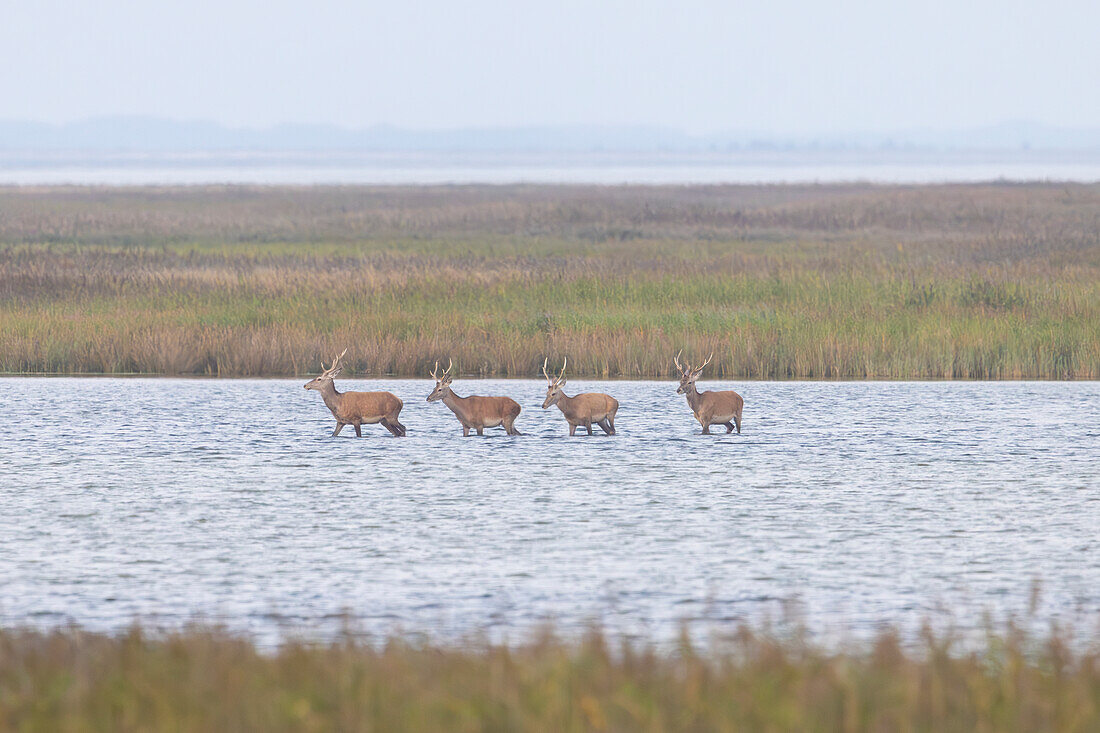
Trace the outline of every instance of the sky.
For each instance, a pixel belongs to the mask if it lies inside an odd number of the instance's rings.
[[[435,0],[381,3],[367,0],[254,1],[209,0],[38,0],[4,4],[0,41],[0,119],[61,123],[94,116],[142,115],[260,128],[282,123],[328,123],[354,128],[383,124],[422,129],[588,124],[665,126],[697,134],[737,130],[800,133],[966,128],[1022,120],[1068,127],[1100,127],[1100,3],[1095,0],[985,0],[713,1]]]

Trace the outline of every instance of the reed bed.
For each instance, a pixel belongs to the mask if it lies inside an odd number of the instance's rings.
[[[574,376],[661,378],[674,374],[670,356],[682,348],[695,359],[715,351],[710,376],[729,378],[988,378],[1100,378],[1100,185],[1037,185],[857,186],[274,188],[225,187],[105,189],[94,188],[0,189],[0,371],[12,373],[129,373],[236,376],[299,375],[317,371],[321,361],[348,346],[349,375],[423,375],[436,359],[453,359],[462,374],[534,377],[544,357],[568,356]]]
[[[456,731],[936,731],[1086,732],[1100,729],[1100,652],[1068,646],[1058,633],[1036,640],[1010,628],[968,651],[956,647],[950,638],[927,632],[918,644],[902,644],[894,632],[883,632],[875,641],[829,651],[796,634],[779,635],[744,629],[697,644],[685,634],[675,649],[634,641],[617,641],[599,632],[565,641],[548,632],[518,646],[478,641],[444,644],[398,637],[372,645],[351,635],[326,643],[287,642],[275,651],[262,651],[246,639],[220,630],[197,628],[171,633],[148,633],[137,628],[116,636],[75,630],[0,630],[0,729],[18,731]]]

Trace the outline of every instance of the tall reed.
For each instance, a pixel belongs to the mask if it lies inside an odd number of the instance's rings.
[[[779,636],[744,628],[701,644],[685,635],[674,649],[613,639],[597,631],[580,640],[563,640],[548,632],[518,646],[477,641],[439,644],[397,636],[372,645],[349,636],[326,643],[289,642],[272,652],[259,651],[250,641],[223,631],[198,628],[166,634],[134,630],[117,636],[66,629],[52,631],[0,630],[0,729],[24,731],[233,730],[294,731],[737,731],[1045,731],[1084,732],[1100,729],[1100,651],[1071,647],[1059,633],[1032,639],[1012,629],[989,636],[981,647],[966,650],[929,631],[918,646],[902,645],[894,632],[883,632],[874,642],[827,650],[798,635]]]

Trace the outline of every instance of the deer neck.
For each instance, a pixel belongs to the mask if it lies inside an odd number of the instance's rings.
[[[336,390],[335,386],[333,381],[329,380],[322,387],[319,391],[325,404],[335,416],[336,415],[342,394]]]
[[[464,404],[468,398],[461,397],[454,393],[453,388],[448,390],[441,400],[453,413],[461,419],[466,417],[466,405]]]
[[[557,405],[563,414],[568,414],[573,411],[571,409],[574,398],[567,395],[562,391],[561,395],[555,404]]]
[[[702,402],[702,396],[698,391],[694,383],[691,383],[685,393],[687,401],[693,411],[697,411]]]

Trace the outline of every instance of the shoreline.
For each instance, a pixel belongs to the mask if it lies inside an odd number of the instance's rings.
[[[863,383],[886,384],[924,383],[999,384],[1054,383],[1063,384],[1100,382],[1100,377],[1051,378],[1031,377],[986,379],[980,378],[811,378],[770,379],[733,377],[721,378],[699,379],[697,383],[717,385],[732,382],[794,384],[848,384]],[[0,372],[0,379],[122,379],[210,381],[285,381],[310,380],[318,374],[289,375],[285,374],[259,375],[205,375],[138,373],[74,373]],[[677,384],[677,379],[657,377],[611,377],[569,374],[569,382],[619,382]],[[431,381],[430,376],[390,374],[376,375],[352,375],[342,374],[337,382],[404,381]],[[456,374],[455,378],[464,381],[546,381],[542,376],[507,376]]]

